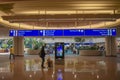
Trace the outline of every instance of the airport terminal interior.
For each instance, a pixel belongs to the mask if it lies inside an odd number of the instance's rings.
[[[0,80],[120,80],[120,0],[0,0]],[[43,55],[45,52],[45,58]]]

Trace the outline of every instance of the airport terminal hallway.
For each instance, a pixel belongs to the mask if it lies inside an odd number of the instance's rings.
[[[120,58],[118,57],[113,57],[89,56],[71,56],[65,57],[65,63],[63,64],[55,64],[55,61],[52,62],[54,63],[53,67],[47,68],[47,64],[45,63],[46,68],[42,69],[41,68],[41,60],[38,55],[31,55],[23,57],[16,57],[16,59],[14,60],[9,60],[8,57],[10,56],[6,55],[7,56],[2,55],[1,57],[0,55],[0,80],[120,80]]]

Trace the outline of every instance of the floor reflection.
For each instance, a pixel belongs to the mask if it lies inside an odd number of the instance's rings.
[[[34,59],[30,60],[25,60],[25,70],[28,71],[39,71],[40,70],[40,66],[41,62],[39,60],[35,60]]]
[[[7,61],[7,62],[0,63],[0,80],[81,80],[79,79],[86,80],[120,80],[120,63],[115,59],[117,58],[110,58],[112,57],[107,58],[97,57],[81,57],[65,58],[65,64],[55,65],[55,61],[53,61],[53,67],[48,68],[46,61],[45,64],[46,69],[42,69],[40,65],[41,65],[41,61],[39,57],[31,59],[21,58],[16,58],[16,60]],[[117,59],[119,59],[118,57]]]
[[[10,72],[10,66],[9,62],[4,62],[6,63],[0,63],[0,73],[5,72],[3,73]]]

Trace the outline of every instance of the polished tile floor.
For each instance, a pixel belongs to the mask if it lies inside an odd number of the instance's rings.
[[[8,56],[0,56],[0,80],[120,80],[120,57],[108,57],[84,56],[79,56],[81,57],[75,56],[69,56],[65,58],[64,64],[53,64],[53,67],[49,68],[47,68],[47,64],[45,63],[46,68],[45,69],[41,69],[40,63],[41,65],[41,59],[36,55],[32,55],[34,56],[16,57],[16,59],[14,60],[10,60],[9,61]],[[53,62],[54,63],[55,63],[54,59]]]

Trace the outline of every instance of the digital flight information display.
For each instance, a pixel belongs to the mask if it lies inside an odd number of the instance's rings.
[[[66,30],[64,30],[64,36],[84,36],[84,30],[82,29],[70,29],[72,30],[68,29]]]
[[[55,29],[51,30],[53,29],[49,30],[10,30],[9,32],[9,36],[62,36],[60,37],[66,36],[64,37],[71,36],[116,36],[116,29],[114,28],[112,29],[66,29],[62,30],[64,29],[54,30]]]

